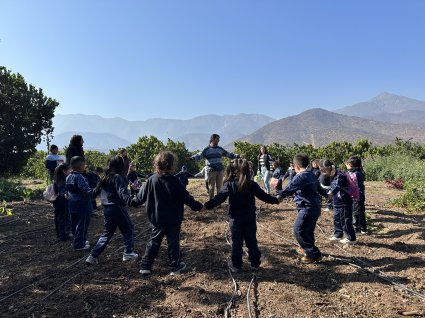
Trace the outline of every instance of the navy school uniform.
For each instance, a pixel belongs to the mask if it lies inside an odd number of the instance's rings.
[[[91,253],[93,257],[97,258],[104,250],[114,234],[117,226],[123,236],[123,238],[125,249],[125,253],[132,253],[134,246],[134,227],[127,210],[126,206],[130,205],[131,201],[131,196],[128,190],[128,182],[125,178],[118,174],[116,174],[102,187],[100,195],[104,213],[104,232],[99,238]]]
[[[167,238],[169,266],[175,268],[179,266],[181,261],[180,244],[180,232],[184,214],[184,205],[188,205],[193,211],[200,211],[204,205],[194,199],[185,188],[178,178],[168,173],[162,174],[154,173],[146,182],[140,190],[135,200],[135,204],[140,205],[146,202],[145,209],[152,228],[151,237],[146,247],[145,253],[141,262],[141,269],[150,270],[154,261],[158,254],[164,236],[168,237]]]
[[[90,188],[95,189],[100,180],[100,177],[95,173],[91,171],[86,174],[86,176],[87,180],[90,187]],[[93,209],[97,209],[97,205],[95,197],[92,197],[91,200],[92,205]]]
[[[56,200],[53,201],[55,226],[56,234],[58,239],[64,241],[68,239],[69,237],[70,220],[68,210],[68,200],[65,198],[66,190],[65,184],[61,185],[54,181],[54,189],[57,196]]]
[[[256,235],[256,214],[255,197],[267,203],[275,204],[279,203],[278,199],[264,192],[256,182],[251,181],[249,191],[242,193],[237,188],[237,180],[233,179],[224,183],[223,187],[216,196],[204,204],[207,209],[211,209],[223,203],[229,197],[229,206],[228,210],[229,224],[232,235],[232,247],[231,258],[233,266],[240,269],[242,265],[243,247],[243,240],[248,248],[249,259],[252,267],[258,267],[260,264],[261,253],[258,247]]]
[[[358,200],[353,200],[353,226],[356,232],[364,231],[366,233],[367,229],[365,210],[365,185],[364,183],[365,179],[363,174],[360,168],[356,167],[352,169],[351,168],[350,172],[355,173],[357,179],[359,190],[360,195]]]
[[[181,171],[174,175],[178,178],[185,188],[186,188],[189,183],[189,178],[194,178],[196,177],[192,174],[186,171]]]
[[[345,234],[347,238],[351,241],[355,241],[356,237],[355,232],[353,226],[353,222],[352,207],[353,201],[351,197],[347,192],[348,184],[347,177],[343,174],[337,172],[332,181],[330,190],[333,195],[334,223],[334,237],[342,238]]]
[[[326,192],[321,187],[316,177],[313,172],[306,170],[295,175],[289,184],[281,191],[277,191],[278,197],[285,197],[295,194],[294,199],[298,212],[294,225],[294,234],[295,238],[308,257],[314,259],[321,257],[321,253],[317,246],[315,246],[315,238],[314,233],[317,221],[321,213],[321,199],[320,195],[326,196]]]
[[[66,189],[68,192],[68,206],[71,217],[71,221],[72,233],[74,237],[73,245],[74,249],[80,249],[85,247],[86,243],[87,233],[90,221],[90,218],[92,210],[92,206],[91,199],[93,190],[89,186],[87,181],[83,174],[78,172],[73,171],[66,177]]]

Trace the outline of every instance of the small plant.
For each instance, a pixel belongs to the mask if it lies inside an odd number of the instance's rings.
[[[391,188],[400,190],[404,189],[404,182],[403,178],[398,178],[395,180],[385,180],[385,182],[388,188]]]
[[[29,188],[24,188],[22,192],[23,192],[24,203],[30,202],[29,201],[33,195],[33,190]]]
[[[10,179],[0,178],[0,201],[8,201],[6,202],[17,200],[22,200],[24,187],[23,187],[21,183],[15,180]]]
[[[409,211],[414,211],[416,212],[425,211],[425,180],[412,180],[405,183],[405,193],[398,198],[389,202],[395,206],[405,208]]]
[[[3,201],[1,206],[0,207],[0,215],[5,214],[8,216],[12,216],[13,214],[13,209],[8,207],[6,201]]]

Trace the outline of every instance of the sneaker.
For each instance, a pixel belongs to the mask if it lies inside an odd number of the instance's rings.
[[[138,254],[134,252],[130,252],[132,253],[124,253],[123,256],[123,260],[124,262],[128,261],[135,260],[138,258]]]
[[[86,241],[85,246],[81,248],[74,248],[75,251],[79,251],[86,250],[90,249],[90,246],[89,241]]]
[[[89,255],[86,260],[85,263],[86,261],[87,265],[94,265],[98,264],[98,260],[97,258],[92,256],[93,255]]]
[[[227,264],[229,269],[232,273],[236,273],[240,272],[241,268],[235,267],[230,259]]]
[[[350,245],[354,245],[358,242],[356,241],[352,241],[347,238],[343,238],[345,239],[341,239],[339,242],[343,244]]]
[[[301,258],[301,263],[306,264],[316,263],[321,261],[322,260],[322,256],[320,256],[316,258],[312,258],[306,255]]]
[[[173,268],[173,269],[170,273],[170,275],[178,275],[186,268],[186,264],[184,262],[180,262],[180,264]]]
[[[296,249],[296,253],[300,255],[305,256],[306,255],[304,250],[300,247]]]
[[[337,241],[341,240],[341,237],[333,236],[328,239],[331,241]]]
[[[360,234],[365,235],[367,234],[367,231],[365,231],[361,230],[360,233]]]
[[[151,274],[151,270],[149,269],[140,269],[139,273],[143,275],[149,275]]]

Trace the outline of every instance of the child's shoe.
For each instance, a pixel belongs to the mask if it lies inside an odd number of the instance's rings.
[[[134,252],[130,252],[132,253],[124,253],[123,256],[123,260],[124,262],[129,261],[136,260],[138,258],[138,254]]]
[[[97,258],[92,256],[93,255],[89,255],[86,260],[85,263],[86,261],[87,265],[94,265],[98,264],[98,260]]]
[[[86,241],[85,244],[85,246],[81,248],[74,248],[75,251],[79,251],[86,250],[90,249],[90,246],[89,241]]]
[[[306,264],[316,263],[321,261],[322,260],[322,256],[320,256],[316,258],[312,258],[306,255],[301,258],[301,263]]]
[[[229,260],[227,264],[229,269],[232,273],[236,273],[240,272],[241,268],[238,268],[234,266],[231,260]]]
[[[151,269],[140,269],[139,273],[143,275],[150,275],[151,273]]]
[[[341,239],[341,237],[333,236],[328,239],[331,241],[340,241]]]
[[[173,269],[170,273],[170,275],[178,275],[186,268],[186,264],[184,262],[180,262],[179,265],[178,265],[174,268]]]
[[[296,252],[298,255],[305,256],[306,255],[304,250],[300,247],[299,246],[296,250]]]
[[[352,241],[347,238],[344,238],[340,240],[340,244],[341,243],[345,245],[354,245],[358,242],[356,241]]]

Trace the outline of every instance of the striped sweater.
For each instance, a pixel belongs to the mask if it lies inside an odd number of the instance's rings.
[[[222,171],[223,169],[222,156],[227,157],[233,159],[241,157],[237,154],[229,152],[219,146],[213,147],[214,146],[209,146],[197,154],[191,157],[192,159],[196,160],[205,159],[205,163],[208,172],[211,171]]]

